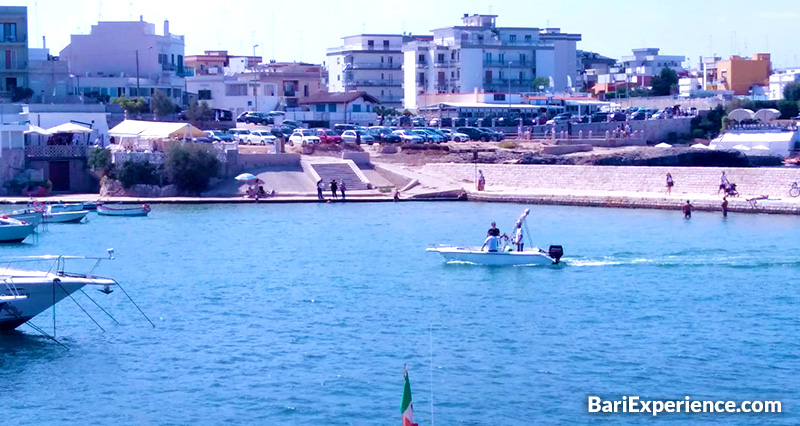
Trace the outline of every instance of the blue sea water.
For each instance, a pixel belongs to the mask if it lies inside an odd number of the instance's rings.
[[[117,326],[80,293],[75,297],[107,331],[102,332],[68,299],[57,307],[57,338],[70,348],[64,349],[26,326],[0,337],[0,425],[398,425],[403,365],[407,363],[419,425],[626,425],[658,423],[681,425],[796,425],[799,417],[800,314],[798,217],[697,213],[687,222],[679,212],[470,203],[390,203],[386,204],[332,204],[155,206],[149,218],[92,217],[85,225],[52,225],[32,243],[0,248],[0,257],[43,254],[103,255],[112,246],[119,258],[101,265],[98,274],[116,277],[157,325],[152,329],[119,290],[107,296],[92,289],[86,291],[121,322]],[[423,251],[433,243],[481,244],[490,220],[507,232],[524,207],[531,207],[530,232],[537,245],[563,244],[566,264],[558,267],[490,267],[444,263],[438,254]],[[663,414],[655,420],[644,414],[587,414],[588,395],[617,399],[630,394],[646,399],[781,400],[782,414]],[[35,317],[34,324],[52,332],[52,312]]]

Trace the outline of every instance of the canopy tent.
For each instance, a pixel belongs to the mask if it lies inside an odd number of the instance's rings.
[[[690,148],[699,149],[711,149],[709,146],[701,143],[697,143],[692,145],[691,144]]]
[[[728,118],[740,122],[745,120],[749,120],[753,119],[754,113],[752,110],[747,109],[743,109],[735,109],[728,114]]]
[[[32,125],[30,125],[28,130],[24,131],[24,134],[31,134],[48,135],[52,134],[51,132],[38,126]]]
[[[63,133],[80,134],[85,134],[92,133],[93,129],[83,126],[74,123],[68,122],[51,128],[46,130],[51,134]]]
[[[672,148],[672,145],[665,143],[660,143],[654,146],[657,148]]]
[[[109,135],[116,138],[119,146],[129,149],[135,149],[140,148],[146,150],[155,149],[152,145],[160,142],[180,140],[190,140],[196,137],[206,137],[204,132],[191,124],[175,122],[155,122],[132,120],[126,120],[109,130]]]
[[[736,149],[737,145],[752,149],[757,146],[762,146],[768,148],[770,154],[784,157],[789,155],[790,150],[792,150],[799,139],[796,131],[736,131],[732,132],[728,132],[713,140],[712,143],[716,149]],[[765,150],[758,150],[763,154]]]
[[[732,149],[743,151],[748,151],[751,149],[747,146],[739,144],[732,147]]]

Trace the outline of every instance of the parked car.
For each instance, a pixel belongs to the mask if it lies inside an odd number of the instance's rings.
[[[546,122],[547,125],[558,124],[565,124],[568,122],[572,121],[573,117],[572,114],[568,113],[561,113]]]
[[[591,121],[592,123],[603,122],[607,122],[608,120],[609,113],[607,112],[597,112],[591,115]]]
[[[325,144],[332,143],[341,143],[341,136],[334,131],[330,129],[320,128],[316,128],[318,129],[314,129],[316,135],[320,140],[320,142]]]
[[[208,130],[204,132],[212,141],[219,142],[233,142],[233,136],[229,133],[225,131],[219,130]]]
[[[630,120],[635,121],[647,120],[649,118],[650,114],[642,110],[640,110],[631,115]]]
[[[427,120],[423,117],[413,117],[411,120],[413,126],[427,126]]]
[[[289,145],[299,144],[303,146],[313,144],[319,144],[321,140],[314,131],[307,129],[296,129],[293,133],[289,138]]]
[[[374,137],[370,135],[364,130],[347,130],[342,133],[341,137],[344,142],[351,143],[357,143],[358,137],[360,135],[360,142],[372,145],[375,141]]]
[[[426,142],[435,143],[440,143],[444,141],[443,136],[433,132],[421,128],[408,131],[413,134],[416,134],[424,138]]]
[[[479,129],[484,132],[490,135],[490,140],[497,141],[501,141],[505,138],[505,134],[499,131],[496,131],[492,129],[484,127],[480,127]]]
[[[421,136],[411,133],[406,130],[396,130],[391,133],[399,137],[400,137],[402,143],[424,143],[425,139]]]
[[[475,141],[482,141],[486,142],[490,140],[492,136],[483,131],[478,128],[474,127],[461,127],[456,129],[457,132],[462,133],[468,135],[469,139]]]
[[[274,123],[274,118],[266,113],[256,112],[246,112],[240,115],[237,119],[238,122],[243,122],[249,124],[260,124],[265,125]]]
[[[257,130],[249,132],[251,133],[248,136],[248,144],[255,145],[261,145],[274,144],[277,139],[270,130]]]
[[[231,136],[232,140],[236,141],[240,143],[248,143],[248,136],[250,133],[249,129],[236,128],[228,130]]]
[[[620,112],[616,112],[614,113],[610,113],[609,116],[608,121],[617,122],[623,122],[627,120],[627,116],[624,114]]]
[[[384,142],[385,136],[391,134],[392,130],[388,127],[382,126],[374,126],[367,129],[367,133],[374,137],[376,141]]]
[[[281,122],[281,126],[286,127],[291,127],[289,128],[296,129],[302,127],[302,124],[296,121],[290,120],[284,120]]]
[[[442,132],[453,141],[456,142],[465,142],[470,140],[469,136],[467,134],[456,132],[450,129],[441,129]]]
[[[443,132],[442,129],[429,127],[426,127],[422,129],[429,132],[432,132],[442,137],[444,142],[449,142],[451,139],[451,137]]]
[[[344,131],[351,130],[355,130],[356,126],[352,124],[335,124],[333,128],[333,130],[339,134],[340,135],[342,135]]]

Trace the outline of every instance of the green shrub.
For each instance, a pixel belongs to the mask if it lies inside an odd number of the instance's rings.
[[[166,154],[165,171],[168,178],[182,191],[198,195],[207,188],[211,178],[219,175],[220,163],[216,154],[216,149],[205,144],[175,144],[168,149]]]
[[[144,161],[125,161],[117,171],[117,178],[122,184],[124,188],[130,188],[131,186],[139,184],[144,185],[154,185],[159,183],[159,176],[156,167],[151,163]]]
[[[110,169],[112,162],[112,156],[110,151],[104,148],[100,147],[96,147],[91,150],[89,155],[88,162],[89,167],[93,170],[102,171],[106,172]]]
[[[695,138],[704,138],[705,136],[705,132],[701,129],[697,128],[693,130],[692,131],[692,136]]]
[[[668,143],[673,144],[677,142],[678,140],[678,134],[675,132],[669,132],[666,138]]]
[[[512,141],[504,141],[499,144],[500,149],[501,148],[510,149],[516,148],[516,143]]]

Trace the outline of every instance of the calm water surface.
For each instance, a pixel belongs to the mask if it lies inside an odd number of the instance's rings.
[[[418,423],[431,425],[431,387],[436,425],[641,424],[654,421],[644,415],[587,415],[586,396],[662,398],[781,400],[783,415],[663,415],[656,422],[679,425],[736,424],[798,424],[799,321],[800,217],[699,214],[687,222],[676,212],[531,206],[530,228],[538,245],[564,244],[567,264],[560,267],[488,267],[448,264],[423,248],[434,243],[480,244],[492,219],[507,232],[524,206],[504,204],[448,203],[403,203],[397,204],[301,205],[157,206],[149,218],[110,218],[91,215],[90,224],[49,226],[35,244],[0,247],[0,257],[49,253],[103,255],[106,248],[115,247],[119,259],[104,264],[98,272],[118,279],[157,324],[153,330],[118,291],[106,297],[93,289],[87,291],[121,322],[116,326],[80,294],[75,298],[108,330],[104,334],[68,299],[57,305],[57,333],[67,351],[23,325],[18,332],[0,337],[1,424],[6,425],[398,425],[403,363],[408,363]],[[36,324],[52,332],[50,313],[35,318]]]

